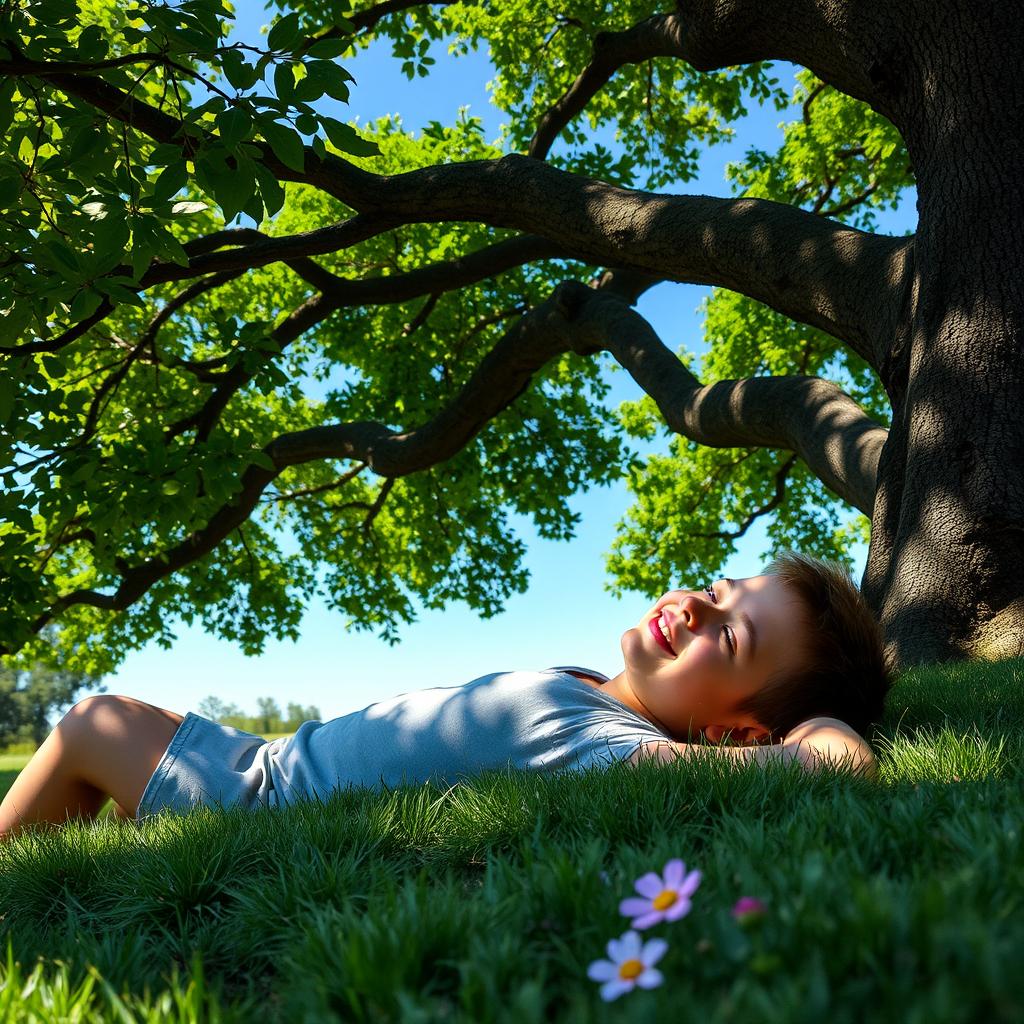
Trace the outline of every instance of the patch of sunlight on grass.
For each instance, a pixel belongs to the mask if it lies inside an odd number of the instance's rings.
[[[958,734],[948,727],[937,728],[921,727],[908,734],[901,732],[892,737],[880,736],[874,741],[879,753],[879,778],[887,782],[960,782],[1002,777],[1008,764],[1006,737],[988,737],[976,731]]]

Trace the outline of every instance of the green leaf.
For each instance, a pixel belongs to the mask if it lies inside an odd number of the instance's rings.
[[[53,239],[45,245],[46,252],[53,258],[53,262],[67,273],[76,277],[80,274],[80,268],[78,259],[73,251],[63,242]]]
[[[298,13],[294,12],[281,18],[271,27],[267,39],[268,48],[277,51],[287,51],[293,49],[301,37],[300,17]]]
[[[231,85],[237,90],[245,90],[251,88],[260,76],[259,70],[246,62],[237,50],[228,50],[221,53],[222,67],[226,77]]]
[[[273,216],[283,207],[285,199],[285,191],[274,175],[261,163],[254,163],[254,169],[261,197],[268,216]]]
[[[28,302],[22,300],[0,317],[0,342],[11,344],[20,340],[21,335],[32,319],[32,309]]]
[[[172,479],[170,479],[163,482],[161,489],[163,494],[167,496],[172,496],[179,493],[181,489],[181,485],[179,481]]]
[[[182,266],[189,266],[189,258],[178,239],[165,228],[161,226],[153,234],[153,239],[156,251],[164,260]]]
[[[166,166],[155,181],[153,187],[153,197],[156,202],[163,202],[168,200],[178,193],[186,184],[188,180],[188,173],[185,160],[181,160],[180,162]]]
[[[346,82],[352,80],[352,76],[342,67],[328,60],[317,60],[306,63],[306,81],[314,82],[321,92],[341,101],[346,102],[349,98],[349,90]]]
[[[364,139],[350,126],[336,119],[328,117],[320,117],[321,123],[330,141],[338,150],[357,156],[371,156],[380,154],[379,146],[373,141]]]
[[[295,91],[295,75],[292,63],[280,63],[275,66],[273,75],[276,97],[284,103],[290,103]]]
[[[173,204],[171,208],[171,214],[177,216],[198,213],[208,209],[208,204],[200,201],[180,201]]]
[[[10,124],[13,112],[13,99],[17,89],[17,80],[12,76],[0,80],[0,124]]]
[[[99,278],[94,283],[94,287],[116,303],[122,303],[142,307],[146,304],[136,292],[123,285],[120,281],[126,281],[130,284],[135,283],[123,278],[116,280],[108,278]],[[145,250],[145,265],[148,265],[149,257],[149,250]]]
[[[72,321],[77,323],[91,316],[99,307],[102,301],[102,296],[91,288],[87,287],[80,290],[76,295],[70,306],[69,316]]]
[[[260,193],[254,189],[253,193],[245,203],[242,208],[242,212],[252,219],[258,227],[264,219],[264,205],[262,201]]]
[[[270,146],[276,157],[289,168],[298,171],[304,171],[304,146],[300,136],[292,128],[280,125],[269,119],[261,119],[258,123],[259,130]]]
[[[252,162],[247,160],[237,160],[234,170],[218,160],[200,158],[196,169],[201,170],[205,180],[216,201],[221,208],[225,221],[230,221],[241,211],[253,193],[256,185]]]
[[[100,61],[105,57],[108,51],[108,45],[103,35],[103,30],[99,25],[93,24],[85,27],[80,34],[76,43],[76,56],[78,60],[88,62]]]
[[[296,106],[300,100],[304,105],[317,100],[324,95],[325,91],[323,83],[318,80],[307,75],[299,79],[296,84],[293,95]]]
[[[252,119],[248,110],[242,104],[230,108],[217,116],[216,123],[223,143],[229,147],[233,147],[251,135]]]
[[[332,59],[341,56],[352,45],[347,37],[335,37],[317,41],[305,51],[310,57]]]
[[[66,372],[66,368],[64,363],[59,356],[48,354],[42,356],[40,360],[42,367],[51,379],[56,379],[64,376]]]

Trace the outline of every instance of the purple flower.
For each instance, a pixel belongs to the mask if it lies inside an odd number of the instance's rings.
[[[606,946],[609,959],[596,960],[588,966],[587,974],[591,980],[603,982],[599,995],[606,1001],[610,1001],[638,986],[649,989],[660,985],[664,979],[660,971],[652,967],[664,954],[669,946],[664,940],[655,938],[643,944],[637,932],[629,930],[618,939],[611,939]]]
[[[679,859],[672,859],[666,863],[663,877],[651,871],[635,881],[635,888],[643,898],[631,897],[621,901],[619,909],[621,914],[632,917],[631,927],[643,929],[663,920],[674,921],[686,915],[691,908],[690,898],[700,883],[702,873],[698,870],[691,871],[687,876],[684,862]]]

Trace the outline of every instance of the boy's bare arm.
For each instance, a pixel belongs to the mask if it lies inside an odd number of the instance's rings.
[[[835,718],[819,717],[805,721],[790,731],[782,743],[745,746],[702,745],[681,743],[668,740],[644,744],[628,759],[634,763],[645,757],[652,757],[665,762],[692,756],[698,751],[705,753],[709,751],[738,763],[755,762],[761,764],[775,760],[796,760],[807,770],[814,770],[827,762],[868,777],[877,777],[877,767],[874,755],[864,739],[845,723]]]

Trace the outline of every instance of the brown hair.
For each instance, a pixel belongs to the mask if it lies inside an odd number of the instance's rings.
[[[804,608],[803,638],[798,647],[803,668],[776,674],[758,691],[736,709],[751,714],[777,738],[805,720],[818,715],[839,718],[861,734],[882,715],[885,696],[892,683],[892,668],[884,650],[882,629],[843,564],[787,550],[768,565],[766,572],[779,578]]]

